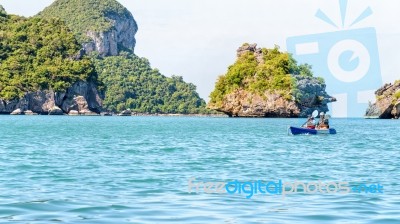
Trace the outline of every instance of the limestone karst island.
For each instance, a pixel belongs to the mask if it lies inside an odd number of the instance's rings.
[[[230,116],[249,117],[305,117],[310,114],[315,110],[324,111],[328,111],[327,103],[336,101],[336,99],[328,95],[325,91],[326,86],[323,79],[314,77],[312,73],[310,65],[298,65],[291,55],[287,53],[280,52],[278,46],[272,49],[258,48],[256,44],[245,44],[237,50],[237,59],[235,63],[229,67],[227,74],[219,77],[215,89],[211,94],[210,108],[226,113]]]
[[[177,76],[169,77],[164,76],[156,69],[151,68],[149,61],[134,54],[135,37],[138,27],[133,15],[125,8],[115,0],[105,0],[101,1],[93,0],[82,1],[76,0],[58,0],[34,17],[26,18],[14,15],[8,15],[1,7],[0,18],[1,35],[0,44],[0,99],[0,113],[75,114],[91,115],[103,112],[113,112],[117,113],[127,109],[137,112],[146,113],[173,113],[192,114],[209,112],[205,107],[206,103],[199,96],[194,85],[183,81],[182,77]]]

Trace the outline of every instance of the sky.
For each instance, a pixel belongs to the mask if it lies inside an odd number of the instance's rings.
[[[339,1],[345,2],[345,0],[181,0],[117,0],[130,10],[139,26],[139,30],[136,36],[137,42],[135,53],[140,56],[148,58],[153,67],[158,68],[165,76],[178,75],[183,76],[184,80],[195,84],[201,97],[207,100],[218,76],[225,73],[228,66],[234,63],[236,56],[236,49],[244,43],[257,43],[259,47],[272,48],[276,43],[283,50],[287,50],[286,41],[288,37],[331,32],[342,30],[374,27],[377,32],[382,80],[386,83],[400,78],[400,15],[400,0],[348,0],[346,21],[353,21],[369,6],[374,14],[352,27],[334,27],[315,17],[316,12],[320,9],[337,24],[341,24],[341,13],[339,5]],[[50,4],[53,0],[0,0],[7,12],[25,16],[32,16]]]

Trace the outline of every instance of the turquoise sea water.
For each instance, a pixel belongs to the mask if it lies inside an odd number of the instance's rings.
[[[331,122],[338,132],[336,136],[287,136],[287,125],[303,123],[301,119],[249,119],[162,117],[102,117],[0,116],[0,222],[25,223],[210,223],[400,223],[400,155],[399,150],[400,120],[333,119]],[[385,187],[382,194],[300,194],[288,195],[283,200],[281,195],[255,195],[249,200],[242,194],[224,194],[188,193],[188,180],[193,177],[198,181],[278,181],[347,181],[353,183],[379,183]]]

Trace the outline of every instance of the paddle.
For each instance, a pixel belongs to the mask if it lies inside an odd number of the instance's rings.
[[[314,118],[316,118],[318,115],[318,110],[314,110],[311,116]],[[303,127],[306,123],[307,125],[308,120],[302,125],[300,126]]]
[[[316,118],[317,117],[319,113],[318,114],[318,110],[316,110],[312,113],[312,117]]]

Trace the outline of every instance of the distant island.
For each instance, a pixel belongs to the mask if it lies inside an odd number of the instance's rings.
[[[181,76],[166,77],[156,69],[151,68],[149,61],[134,54],[134,49],[136,44],[135,35],[138,30],[137,24],[133,16],[128,10],[115,0],[56,0],[48,7],[34,17],[27,18],[7,14],[0,5],[0,113],[7,114],[50,114],[95,115],[102,112],[119,113],[128,109],[136,113],[185,114],[205,114],[213,112],[206,108],[206,102],[200,98],[193,84],[184,82]]]
[[[393,119],[400,119],[400,79],[393,84],[386,84],[375,92],[376,96],[376,101],[374,104],[370,104],[367,110],[366,115],[367,118]]]
[[[326,112],[328,111],[327,104],[337,100],[329,95],[325,92],[326,86],[324,80],[319,77],[314,77],[310,66],[306,64],[299,66],[289,53],[281,52],[277,46],[273,49],[261,48],[257,48],[257,44],[250,44],[244,43],[237,51],[237,59],[235,63],[229,67],[227,73],[219,77],[216,83],[214,91],[210,95],[211,99],[208,105],[209,108],[222,112],[232,117],[305,117],[311,114],[315,110]]]

